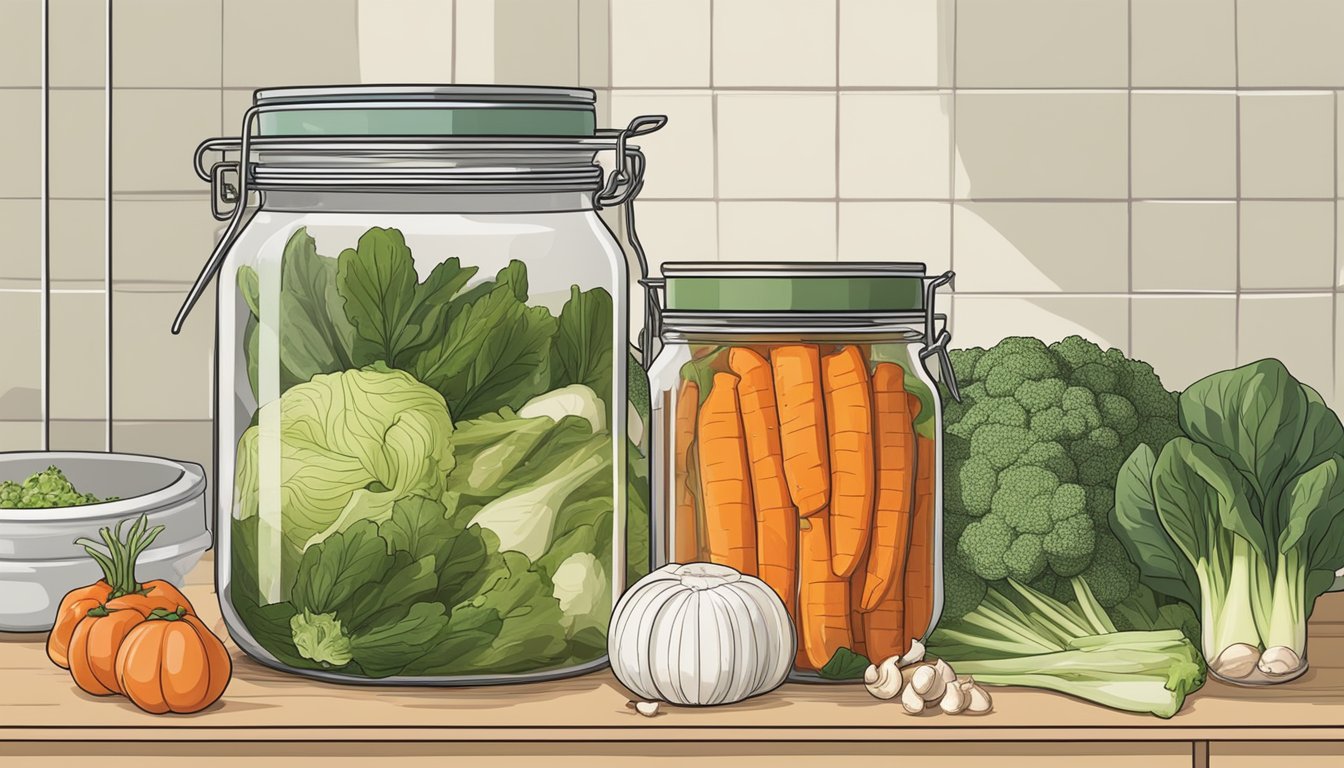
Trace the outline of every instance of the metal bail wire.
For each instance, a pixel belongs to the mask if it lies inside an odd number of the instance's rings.
[[[925,321],[924,338],[925,348],[918,353],[922,361],[937,355],[940,377],[955,401],[961,402],[959,388],[948,352],[951,336],[947,328],[947,315],[936,313],[934,307],[937,290],[941,286],[954,284],[955,273],[949,270],[940,275],[930,279],[925,288]],[[940,319],[944,326],[935,333],[935,323]]]
[[[241,136],[237,139],[217,138],[200,143],[194,154],[194,166],[198,176],[211,184],[212,212],[216,219],[229,221],[220,239],[188,292],[170,330],[175,335],[179,334],[187,318],[221,267],[228,253],[241,231],[249,197],[254,165],[251,159],[253,124],[259,114],[279,107],[252,105],[244,114]],[[643,186],[645,160],[641,150],[627,143],[628,139],[657,131],[667,123],[666,115],[647,115],[633,118],[626,128],[619,131],[598,132],[608,137],[615,133],[617,164],[592,200],[595,209],[623,206],[628,226],[627,236],[638,260],[641,280],[648,275],[647,259],[634,227],[633,201]],[[231,152],[239,152],[238,160],[217,162],[207,169],[203,162],[208,152]],[[339,102],[312,107],[316,109],[340,108]],[[238,179],[236,189],[227,179],[235,173]],[[233,203],[232,209],[222,209],[220,203]]]

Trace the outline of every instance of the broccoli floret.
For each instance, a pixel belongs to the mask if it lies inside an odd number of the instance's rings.
[[[1097,404],[1103,423],[1115,430],[1122,435],[1128,435],[1138,427],[1138,412],[1132,403],[1122,396],[1110,393],[1104,393],[1097,396]]]
[[[1088,516],[1077,515],[1060,520],[1044,538],[1043,549],[1051,568],[1060,576],[1072,576],[1086,568],[1094,556],[1097,531],[1092,520]]]
[[[1113,536],[1099,538],[1095,553],[1090,563],[1080,574],[1091,589],[1099,603],[1108,608],[1119,603],[1134,593],[1139,584],[1139,570],[1129,559],[1122,546]]]
[[[1057,442],[1038,442],[1030,447],[1018,460],[1019,465],[1040,467],[1054,473],[1060,482],[1069,483],[1074,482],[1076,478],[1076,467],[1073,459],[1068,454],[1063,445]]]
[[[1112,393],[1116,391],[1120,376],[1115,369],[1100,362],[1086,364],[1075,369],[1069,379],[1069,385],[1086,390],[1090,393]]]
[[[1003,557],[1009,578],[1026,583],[1038,577],[1045,568],[1047,563],[1041,536],[1033,533],[1027,533],[1017,536]]]
[[[973,522],[966,527],[957,544],[957,553],[962,564],[969,570],[988,582],[1005,578],[1008,574],[1004,557],[1014,538],[1014,534],[1004,521],[996,516],[990,516]]]
[[[946,500],[945,504],[952,510],[976,517],[982,516],[989,511],[992,499],[997,487],[998,473],[983,457],[973,456],[947,476]]]
[[[990,505],[995,509],[1000,510],[1005,522],[1017,533],[1045,534],[1051,530],[1054,524],[1049,513],[1054,490],[1059,487],[1059,481],[1053,474],[1042,468],[1030,466],[1015,466],[1000,473],[1000,483]]]
[[[958,589],[958,599],[981,596],[984,584],[1011,577],[1050,595],[1068,589],[1064,599],[1073,601],[1069,578],[1081,573],[1107,606],[1134,588],[1136,573],[1111,531],[1107,517],[1114,500],[1114,481],[1122,463],[1140,441],[1158,448],[1177,433],[1174,394],[1165,390],[1150,366],[1074,335],[1050,346],[1033,338],[1011,337],[988,349],[955,350],[950,357],[962,386],[963,404],[949,404],[944,411],[946,442],[944,448],[945,547],[959,580],[979,579],[980,589]]]
[[[944,516],[943,521],[944,539],[951,541],[959,540],[966,527],[975,519],[966,515],[947,512]]]
[[[945,619],[957,619],[975,609],[982,602],[987,590],[986,582],[974,574],[968,571],[953,559],[944,564],[943,575],[944,597],[941,616]]]
[[[986,424],[979,428],[971,437],[971,452],[973,457],[983,457],[995,470],[1002,470],[1014,464],[1028,448],[1037,441],[1037,437],[1027,428],[995,424]]]
[[[1083,487],[1073,483],[1066,483],[1059,486],[1052,496],[1050,504],[1050,517],[1056,523],[1087,512],[1088,500],[1093,497]]]
[[[1024,381],[1016,390],[1013,396],[1020,405],[1029,412],[1034,413],[1045,409],[1059,402],[1066,387],[1065,381],[1058,378],[1046,378],[1048,379]]]
[[[970,458],[970,445],[969,440],[946,432],[944,439],[943,450],[945,462],[963,462]]]
[[[1086,440],[1099,451],[1105,453],[1112,453],[1121,446],[1120,434],[1113,428],[1104,425],[1098,427],[1087,435]]]
[[[980,347],[956,349],[949,350],[949,358],[955,371],[961,376],[964,371],[966,376],[971,376],[979,359],[985,354],[986,350]]]
[[[1076,335],[1072,335],[1051,346],[1051,350],[1056,355],[1072,370],[1094,362],[1100,362],[1104,356],[1103,351],[1095,344]]]

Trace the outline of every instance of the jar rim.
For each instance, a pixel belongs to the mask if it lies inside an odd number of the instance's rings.
[[[668,311],[661,312],[660,322],[663,341],[676,344],[693,336],[836,336],[893,337],[908,341],[924,340],[928,337],[924,328],[927,318],[924,312],[808,312]]]

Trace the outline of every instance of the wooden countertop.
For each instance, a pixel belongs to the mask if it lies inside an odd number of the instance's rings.
[[[821,742],[1033,742],[1055,740],[1082,742],[1344,740],[1344,594],[1323,597],[1312,622],[1309,646],[1310,670],[1296,682],[1272,688],[1241,689],[1211,681],[1171,720],[1116,712],[1049,693],[994,688],[995,712],[982,717],[906,716],[896,703],[878,703],[857,686],[787,685],[770,694],[735,706],[710,709],[666,708],[657,718],[643,718],[625,707],[629,695],[607,671],[554,683],[473,688],[389,688],[323,684],[264,668],[232,647],[236,671],[221,703],[193,716],[149,716],[121,698],[96,698],[78,691],[66,672],[53,666],[44,654],[44,635],[0,633],[0,742],[20,743],[205,742],[341,742],[345,741],[543,743],[721,742],[792,741]],[[187,591],[201,616],[225,637],[211,581],[212,563],[207,556],[191,577]]]

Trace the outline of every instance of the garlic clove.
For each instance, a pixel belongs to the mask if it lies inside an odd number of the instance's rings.
[[[928,702],[938,701],[945,693],[948,683],[944,673],[938,668],[938,663],[942,663],[945,668],[945,663],[941,662],[919,667],[911,678],[911,687]],[[951,677],[955,681],[955,674]],[[946,668],[950,671],[950,667]]]
[[[943,681],[948,684],[955,682],[958,678],[952,668],[943,659],[938,659],[934,664],[934,670]]]
[[[931,664],[915,667],[911,675],[910,682],[910,687],[918,694],[923,697],[929,692],[938,678],[938,677]]]
[[[911,686],[906,686],[902,692],[900,698],[901,703],[906,713],[914,715],[922,713],[925,708],[925,699]]]
[[[899,665],[903,667],[909,665],[918,663],[924,660],[926,648],[924,644],[918,639],[913,639],[911,643],[910,649],[900,658]]]
[[[897,697],[904,686],[904,680],[902,672],[898,666],[899,658],[894,656],[885,660],[879,665],[870,665],[864,676],[865,686],[869,693],[879,699],[887,700]]]
[[[955,682],[947,685],[943,696],[939,701],[939,707],[945,714],[954,715],[959,714],[966,709],[969,704],[968,689],[959,682]]]
[[[1277,677],[1288,675],[1299,670],[1303,665],[1303,661],[1298,653],[1288,646],[1271,646],[1264,651],[1259,658],[1257,666],[1261,672],[1268,676]]]
[[[636,711],[641,715],[645,717],[656,717],[659,713],[660,706],[659,702],[642,702],[636,702],[635,707]]]
[[[1209,665],[1210,669],[1219,676],[1228,679],[1242,679],[1249,676],[1255,669],[1260,658],[1259,650],[1254,646],[1243,643],[1236,643],[1225,647]]]
[[[966,711],[973,714],[983,714],[992,711],[992,699],[986,690],[978,684],[973,681],[973,678],[967,678],[969,684],[968,703]]]

